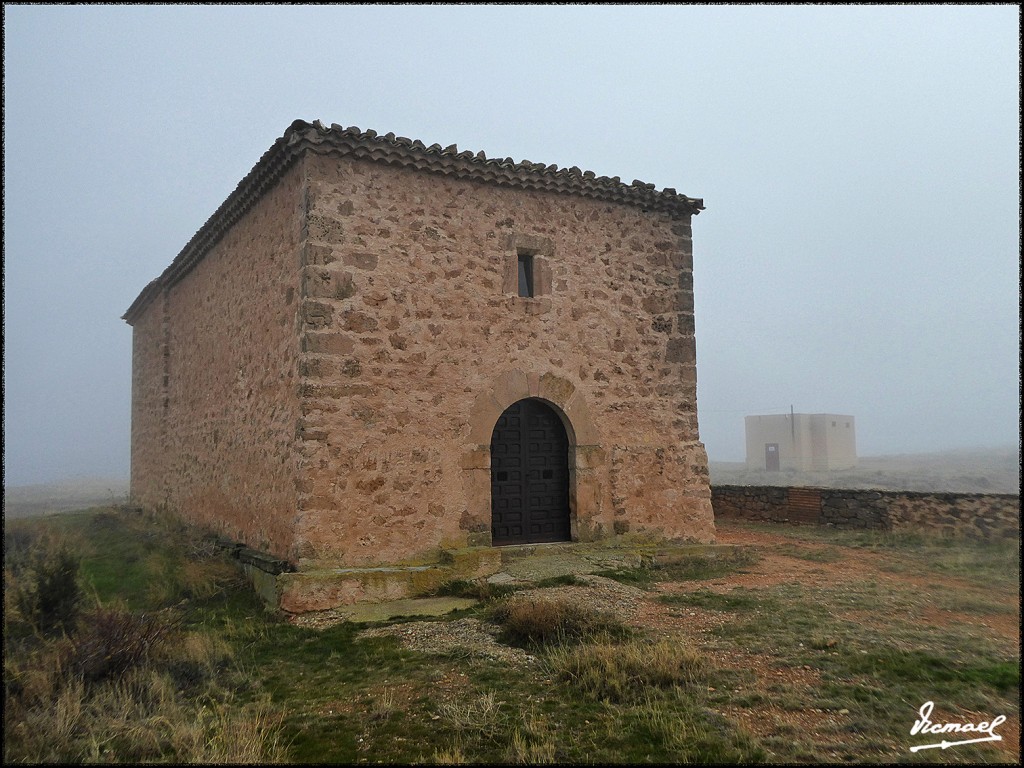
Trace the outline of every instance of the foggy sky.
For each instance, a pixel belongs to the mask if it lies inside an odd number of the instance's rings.
[[[156,278],[293,119],[320,120],[488,153],[641,180],[704,199],[707,209],[693,221],[700,430],[712,460],[743,460],[743,416],[787,411],[853,414],[861,455],[1017,444],[1019,408],[1019,109],[1018,10],[1013,6],[412,7],[4,6],[4,483],[23,484],[88,475],[128,477],[132,329],[119,318],[150,279]]]

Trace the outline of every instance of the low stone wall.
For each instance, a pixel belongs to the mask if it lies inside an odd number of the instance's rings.
[[[1020,532],[1020,495],[1008,494],[929,493],[923,492],[763,486],[712,485],[712,503],[716,519],[739,519],[767,522],[782,522],[825,525],[841,528],[868,528],[988,539],[1018,537]]]

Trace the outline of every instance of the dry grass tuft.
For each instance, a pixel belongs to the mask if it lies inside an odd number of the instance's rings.
[[[554,648],[546,655],[546,663],[556,677],[572,684],[594,698],[617,703],[636,701],[652,689],[667,689],[690,686],[707,678],[708,665],[696,651],[682,645],[677,641],[661,640],[654,643],[635,641],[622,644],[599,643],[570,648]]]
[[[557,739],[550,731],[543,719],[537,715],[535,711],[531,710],[524,712],[519,726],[513,728],[511,738],[505,756],[507,762],[513,764],[550,764],[556,762]]]
[[[488,727],[493,721],[497,713],[495,696],[492,691],[466,701],[456,700],[442,702],[436,710],[446,724],[459,732],[482,729]]]
[[[446,749],[435,751],[432,758],[433,764],[446,765],[456,765],[469,763],[470,761],[466,756],[460,746],[456,744]]]
[[[510,643],[527,647],[554,644],[570,643],[603,636],[607,638],[624,637],[629,634],[628,628],[613,614],[562,601],[540,598],[529,598],[513,597],[497,604],[490,612],[491,620],[503,627],[505,639]]]

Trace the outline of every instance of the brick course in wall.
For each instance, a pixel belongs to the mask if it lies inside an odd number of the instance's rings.
[[[579,171],[499,161],[350,129],[295,123],[159,279],[147,287],[125,315],[134,328],[132,495],[143,506],[165,505],[233,539],[305,567],[333,564],[355,566],[431,560],[443,549],[490,544],[490,438],[499,415],[520,398],[540,398],[557,411],[568,432],[572,539],[584,542],[623,533],[708,543],[714,535],[706,455],[697,435],[691,220],[701,202],[641,184],[626,185]],[[535,296],[518,297],[518,255],[534,257]]]
[[[1010,538],[1019,536],[1020,495],[1002,494],[932,493],[897,491],[816,488],[795,488],[776,486],[712,486],[712,501],[716,519],[741,519],[764,522],[781,522],[826,525],[842,528],[864,528],[982,538]],[[814,499],[818,499],[817,510],[812,509]]]

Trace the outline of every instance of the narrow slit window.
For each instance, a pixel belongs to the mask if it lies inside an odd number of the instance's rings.
[[[521,297],[534,297],[533,256],[529,254],[519,253],[518,258],[518,295]]]

